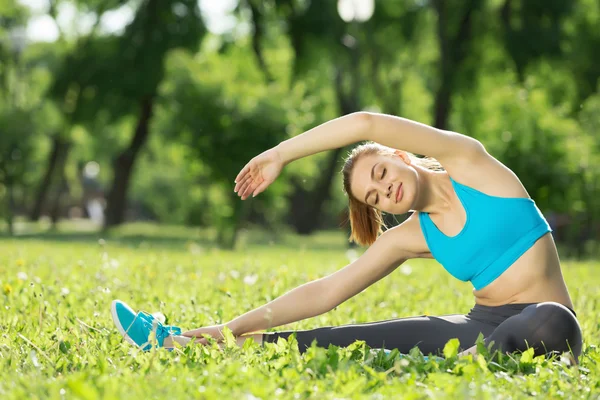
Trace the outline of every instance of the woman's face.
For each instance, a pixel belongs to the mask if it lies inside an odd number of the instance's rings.
[[[391,155],[375,154],[359,156],[354,166],[350,179],[350,186],[352,194],[361,202],[388,213],[397,214],[403,214],[412,209],[418,194],[418,172],[410,163],[410,158],[403,152],[401,155]]]

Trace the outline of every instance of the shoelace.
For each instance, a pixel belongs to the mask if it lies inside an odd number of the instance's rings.
[[[160,321],[150,314],[141,310],[138,315],[141,317],[144,322],[150,326],[150,330],[154,332],[158,341],[161,343],[167,337],[171,335],[176,335],[181,333],[180,328],[167,325],[163,325]]]

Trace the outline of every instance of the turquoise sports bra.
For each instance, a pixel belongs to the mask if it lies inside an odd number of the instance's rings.
[[[476,290],[480,290],[496,279],[507,269],[542,236],[552,230],[533,200],[529,198],[506,198],[491,196],[459,183],[450,178],[454,189],[466,212],[467,220],[461,232],[455,236],[450,237],[441,232],[432,221],[428,213],[419,212],[420,225],[431,254],[451,275],[463,281],[470,281]]]

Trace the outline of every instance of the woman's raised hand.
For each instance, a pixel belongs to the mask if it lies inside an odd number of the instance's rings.
[[[265,190],[279,175],[284,165],[279,153],[274,147],[262,153],[255,157],[247,163],[237,176],[235,180],[236,185],[234,191],[244,200],[251,195],[254,197]]]

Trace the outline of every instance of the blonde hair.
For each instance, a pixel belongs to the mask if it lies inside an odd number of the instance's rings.
[[[392,156],[396,154],[396,150],[386,146],[381,145],[377,143],[370,142],[355,147],[349,154],[346,159],[342,169],[343,179],[343,188],[349,199],[349,218],[351,230],[349,241],[353,241],[361,245],[371,245],[383,231],[385,225],[382,212],[374,207],[370,206],[359,201],[352,193],[350,185],[350,178],[357,160],[362,156],[375,154]],[[405,152],[410,158],[412,163],[431,170],[444,170],[440,163],[435,159],[428,157],[420,158],[409,152]]]

